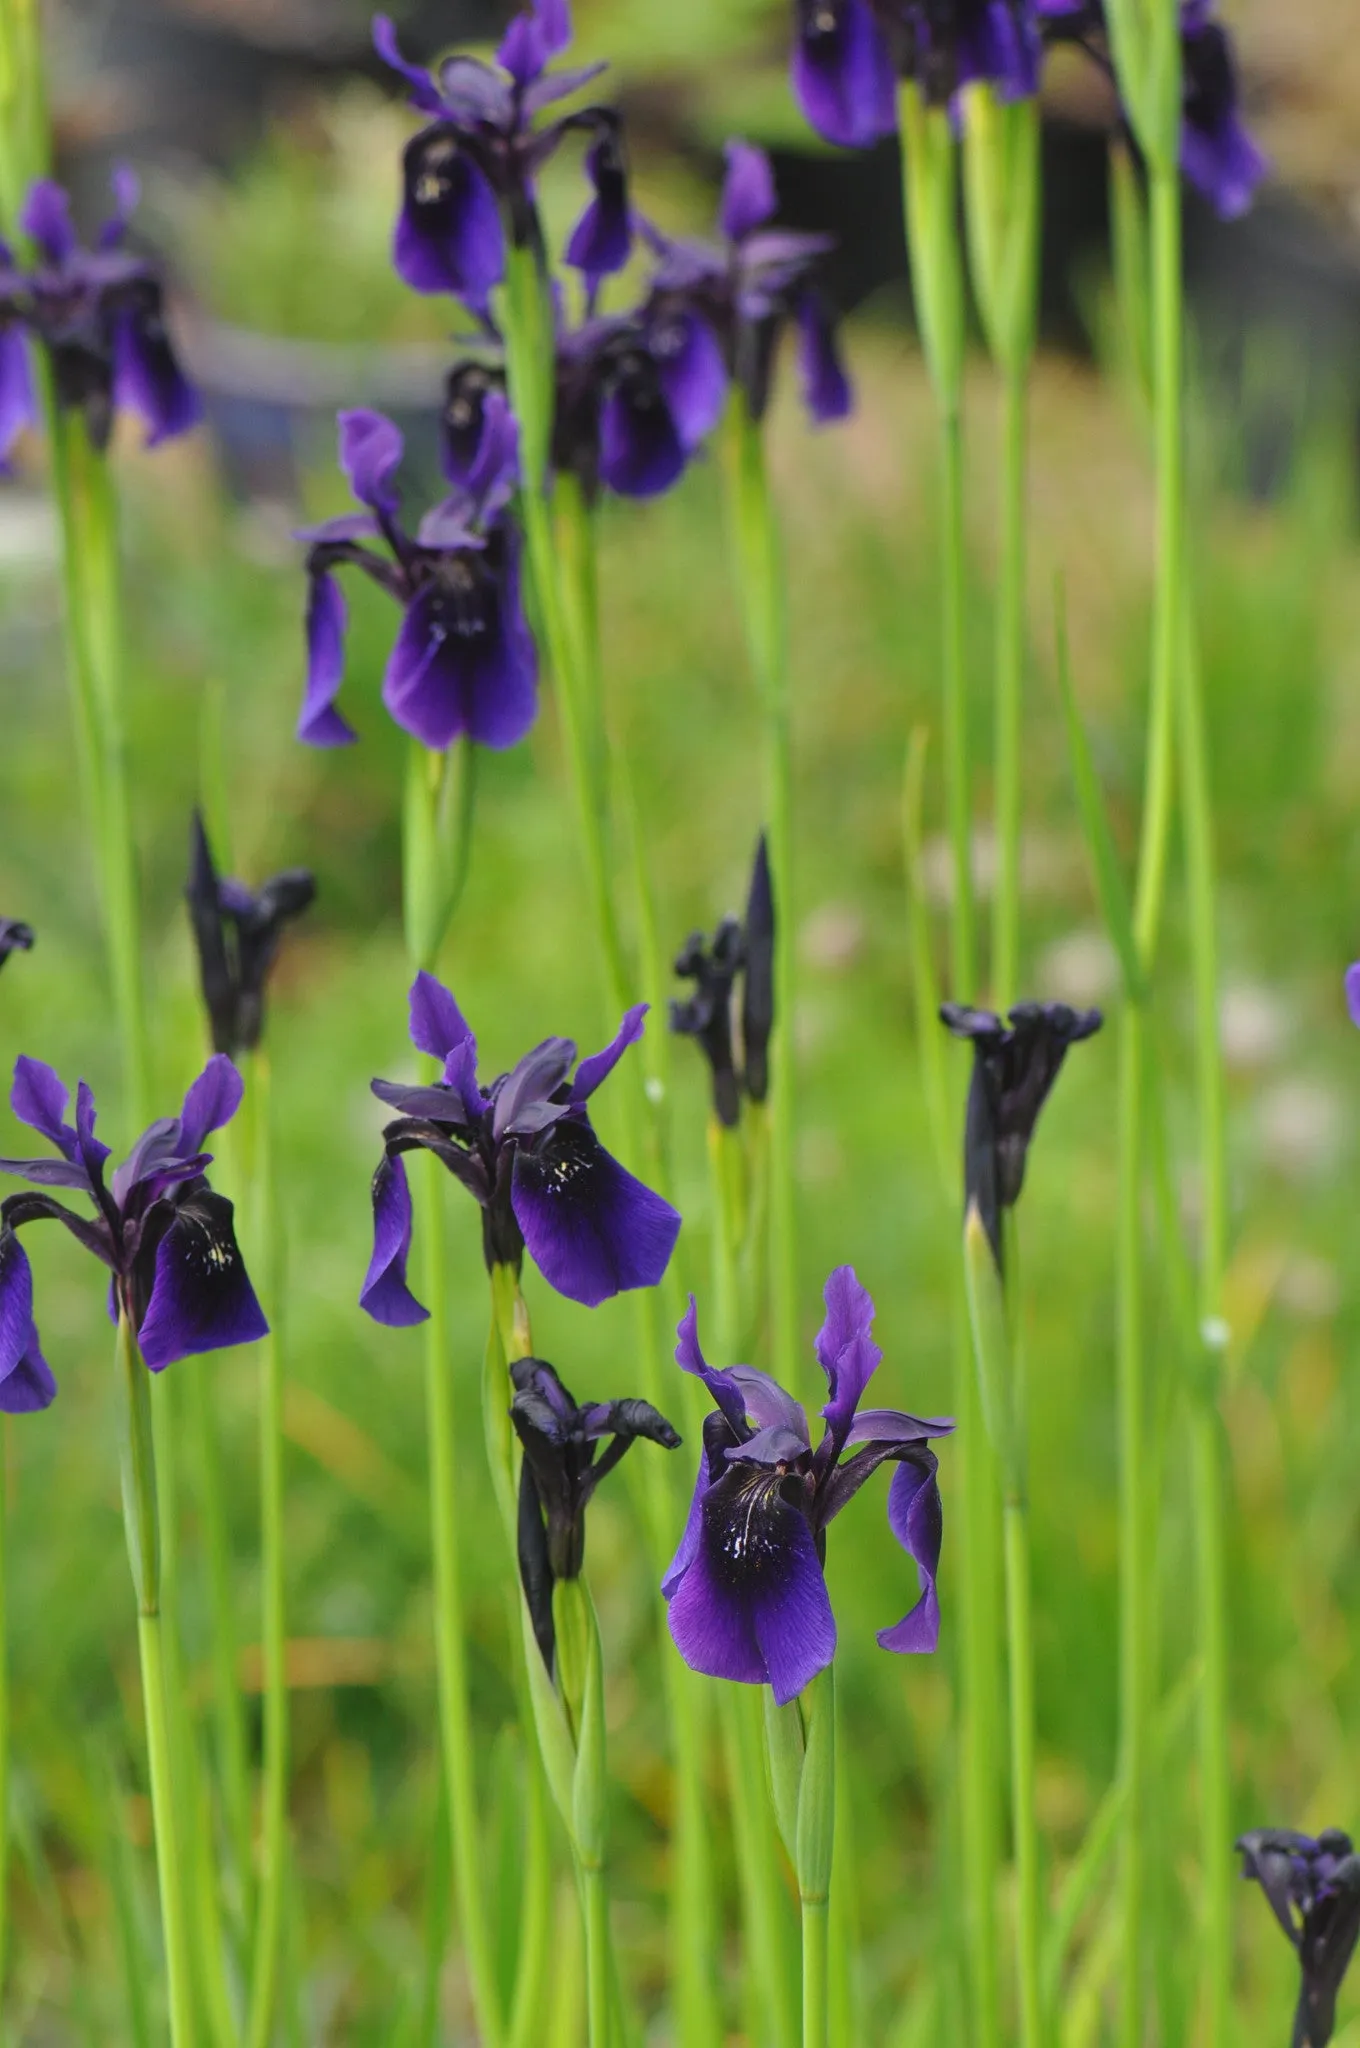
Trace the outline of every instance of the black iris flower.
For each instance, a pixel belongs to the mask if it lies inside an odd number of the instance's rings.
[[[190,876],[185,890],[199,959],[201,985],[216,1051],[231,1056],[258,1045],[263,1025],[265,986],[279,947],[284,923],[302,914],[315,898],[315,881],[308,869],[289,869],[271,877],[254,893],[236,879],[218,877],[201,815],[195,813],[192,830]]]
[[[1327,1830],[1315,1839],[1290,1830],[1262,1829],[1244,1834],[1235,1845],[1243,1857],[1243,1876],[1260,1884],[1281,1926],[1298,1953],[1302,1979],[1290,2048],[1326,2048],[1334,2033],[1336,2001],[1360,1934],[1360,1857],[1355,1854],[1350,1837],[1340,1830]]]
[[[31,950],[36,938],[30,925],[17,920],[0,917],[0,967],[14,952]]]
[[[682,1442],[675,1428],[649,1403],[636,1397],[579,1405],[547,1362],[527,1356],[513,1362],[509,1370],[514,1390],[510,1415],[523,1448],[518,1519],[518,1547],[522,1584],[535,1635],[551,1675],[555,1650],[552,1592],[557,1581],[578,1577],[583,1569],[586,1509],[601,1479],[617,1465],[632,1443],[641,1437],[673,1450]]]
[[[768,1049],[774,1021],[774,908],[765,838],[763,834],[757,846],[744,920],[726,916],[709,939],[699,932],[692,933],[674,961],[677,977],[695,982],[693,995],[670,1002],[671,1031],[696,1039],[709,1064],[712,1077],[714,1114],[729,1128],[738,1125],[743,1095],[754,1102],[763,1102],[768,1092]],[[737,980],[742,984],[739,1004],[742,1066],[738,1068],[734,1037]]]

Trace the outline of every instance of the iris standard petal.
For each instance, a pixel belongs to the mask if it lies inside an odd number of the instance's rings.
[[[402,54],[397,41],[395,25],[388,16],[378,14],[372,22],[372,39],[375,50],[384,62],[406,80],[411,92],[412,103],[422,111],[438,113],[443,109],[440,96],[428,71],[408,61]]]
[[[29,1056],[20,1055],[15,1064],[10,1101],[14,1116],[52,1142],[70,1161],[78,1158],[78,1143],[75,1130],[64,1121],[70,1093],[51,1065]]]
[[[37,245],[49,263],[59,267],[78,252],[79,243],[71,218],[69,196],[54,180],[37,179],[31,186],[19,217],[19,226]]]
[[[431,974],[422,969],[417,974],[408,993],[409,1036],[415,1048],[436,1058],[445,1059],[456,1048],[474,1037],[451,992]]]
[[[144,1361],[153,1370],[159,1370],[185,1356],[229,1348],[268,1335],[268,1326],[235,1241],[232,1202],[205,1186],[182,1200],[156,1250],[151,1291],[137,1337]]]
[[[311,571],[306,621],[308,661],[304,698],[297,726],[297,738],[307,744],[323,747],[351,744],[358,738],[354,729],[334,706],[344,671],[344,641],[347,611],[345,598],[336,578],[327,570]]]
[[[214,1054],[186,1093],[179,1123],[178,1150],[185,1155],[199,1153],[207,1136],[230,1122],[238,1112],[244,1093],[244,1083],[232,1060],[226,1054]]]
[[[871,1335],[874,1312],[872,1299],[849,1265],[833,1270],[824,1287],[825,1321],[816,1339],[816,1354],[829,1382],[829,1399],[821,1411],[837,1448],[845,1442],[859,1400],[883,1354]]]
[[[405,1167],[400,1157],[385,1157],[376,1171],[372,1185],[374,1232],[373,1252],[360,1294],[360,1304],[373,1319],[389,1327],[407,1327],[427,1320],[428,1312],[411,1293],[406,1281],[406,1269],[412,1236],[412,1207]]]
[[[746,1394],[729,1370],[710,1367],[703,1355],[698,1337],[696,1300],[691,1293],[687,1308],[677,1328],[677,1341],[674,1357],[681,1368],[702,1380],[733,1431],[734,1441],[741,1441],[748,1435]]]
[[[785,1391],[771,1375],[759,1369],[743,1365],[727,1368],[726,1377],[737,1387],[744,1401],[747,1416],[758,1429],[781,1426],[797,1435],[805,1449],[811,1446],[806,1414],[802,1404]]]
[[[340,411],[337,417],[339,461],[355,497],[375,512],[393,512],[400,501],[394,479],[404,453],[404,437],[394,423],[384,415],[366,407]]]
[[[511,1195],[513,1213],[530,1254],[548,1282],[567,1297],[592,1307],[620,1292],[657,1284],[667,1267],[682,1221],[671,1205],[624,1169],[601,1145],[586,1123],[574,1121],[556,1125],[533,1151],[518,1151],[514,1160]]]
[[[773,216],[777,209],[777,197],[770,159],[763,149],[739,139],[730,139],[725,146],[726,173],[720,203],[719,220],[722,233],[729,241],[739,241]]]
[[[863,148],[894,132],[896,121],[895,77],[887,44],[865,0],[798,0],[798,25],[792,63],[793,89],[806,117],[823,138],[842,147]]]
[[[643,1036],[649,1005],[644,1002],[630,1007],[624,1015],[618,1031],[608,1045],[598,1052],[588,1056],[579,1063],[571,1088],[571,1100],[576,1103],[585,1103],[610,1075],[625,1051]]]
[[[522,1127],[520,1121],[525,1112],[546,1103],[563,1082],[575,1058],[576,1048],[574,1040],[550,1037],[519,1059],[496,1096],[492,1130],[497,1143],[511,1128],[537,1129],[541,1126],[535,1117]],[[560,1117],[569,1105],[563,1105],[555,1111]]]
[[[404,156],[405,194],[394,237],[393,261],[399,275],[412,289],[425,294],[452,293],[480,306],[504,273],[504,237],[495,195],[480,169],[462,152],[456,131],[442,125],[424,130],[408,144]]]
[[[936,1461],[932,1453],[925,1451],[898,1464],[889,1489],[888,1518],[893,1534],[917,1564],[921,1583],[920,1599],[900,1622],[877,1633],[880,1646],[896,1653],[930,1653],[938,1646],[940,1615],[936,1581],[942,1537],[942,1510],[936,1477]]]

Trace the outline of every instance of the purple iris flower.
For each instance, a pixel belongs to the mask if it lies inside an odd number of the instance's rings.
[[[449,497],[425,515],[412,537],[401,524],[395,474],[404,452],[403,436],[383,415],[362,409],[339,414],[339,460],[365,512],[332,519],[299,535],[308,542],[307,681],[297,736],[315,746],[348,744],[357,734],[334,706],[343,676],[346,606],[333,570],[340,566],[358,567],[399,602],[404,615],[383,679],[382,700],[395,722],[432,750],[445,750],[461,733],[487,748],[507,749],[525,736],[537,712],[537,657],[521,603],[518,535],[507,510],[517,474],[516,425],[501,393],[488,402],[478,454]],[[385,553],[365,543],[379,540]]]
[[[523,1448],[518,1518],[518,1557],[526,1604],[548,1672],[553,1674],[556,1645],[551,1595],[556,1581],[579,1577],[584,1563],[586,1509],[600,1480],[617,1465],[632,1443],[641,1437],[675,1450],[682,1440],[668,1420],[646,1400],[631,1398],[578,1405],[550,1363],[527,1356],[511,1363],[510,1376],[515,1391],[509,1413]]]
[[[31,951],[35,941],[35,934],[30,926],[18,920],[0,917],[0,967],[15,951]]]
[[[1092,1036],[1104,1022],[1099,1009],[1075,1011],[1065,1004],[1024,1002],[1009,1010],[1009,1027],[993,1012],[950,1003],[941,1006],[940,1018],[954,1035],[971,1041],[975,1058],[966,1114],[964,1150],[965,1206],[976,1205],[1000,1268],[1002,1263],[1001,1211],[1017,1202],[1022,1189],[1028,1149],[1038,1118],[1070,1046]]]
[[[1181,0],[1181,45],[1183,84],[1183,121],[1181,137],[1181,167],[1186,177],[1225,220],[1246,212],[1270,165],[1242,123],[1236,62],[1228,33],[1214,18],[1215,0]],[[1077,42],[1114,81],[1102,0],[1033,0],[1045,40]]]
[[[601,484],[618,495],[643,499],[663,493],[675,483],[720,420],[727,393],[727,372],[720,344],[709,322],[688,304],[654,301],[628,314],[590,318],[576,328],[560,330],[557,343],[553,462],[557,470],[575,475],[590,498]]]
[[[315,879],[307,869],[289,869],[269,878],[256,893],[235,879],[218,877],[201,815],[195,811],[191,836],[191,869],[185,891],[199,960],[201,986],[216,1052],[231,1056],[258,1045],[263,1026],[265,985],[276,956],[285,922],[302,914],[315,898]]]
[[[781,1706],[796,1696],[832,1661],[838,1636],[824,1577],[825,1527],[883,1462],[896,1462],[887,1504],[890,1529],[919,1568],[921,1596],[903,1620],[878,1632],[879,1645],[896,1653],[933,1651],[940,1624],[936,1581],[942,1530],[936,1458],[927,1441],[951,1433],[952,1420],[922,1420],[894,1410],[856,1410],[882,1354],[872,1338],[873,1302],[849,1266],[834,1270],[825,1287],[826,1318],[815,1344],[828,1384],[822,1440],[814,1451],[804,1408],[766,1373],[746,1366],[711,1369],[700,1351],[694,1300],[678,1328],[677,1363],[703,1380],[718,1405],[704,1423],[704,1446],[693,1501],[678,1551],[662,1583],[672,1636],[687,1665],[710,1676],[769,1686]]]
[[[462,54],[447,59],[434,75],[402,58],[392,21],[378,15],[373,30],[377,52],[411,87],[411,104],[431,121],[406,146],[403,163],[403,204],[394,239],[394,266],[411,288],[424,293],[452,292],[480,311],[505,273],[506,232],[516,247],[543,248],[535,195],[535,176],[569,133],[582,131],[591,138],[585,161],[594,196],[569,242],[565,260],[583,273],[590,290],[626,264],[632,242],[621,128],[616,111],[592,104],[536,128],[536,117],[594,80],[605,66],[553,71],[547,67],[572,40],[568,0],[534,0],[513,20],[499,47],[495,66]]]
[[[25,284],[9,246],[0,240],[0,475],[8,473],[10,458],[21,433],[37,423],[37,403],[20,309],[25,295]]]
[[[268,1329],[235,1240],[232,1203],[210,1187],[204,1171],[213,1156],[202,1149],[206,1137],[232,1119],[242,1099],[242,1081],[230,1060],[217,1054],[188,1090],[180,1116],[153,1122],[106,1186],[104,1168],[110,1150],[95,1137],[95,1105],[87,1084],[78,1083],[74,1126],[64,1121],[69,1092],[50,1065],[23,1056],[16,1062],[10,1102],[15,1115],[56,1148],[55,1159],[0,1159],[0,1171],[31,1182],[31,1189],[0,1201],[0,1410],[21,1413],[48,1406],[56,1394],[55,1380],[41,1352],[33,1311],[32,1271],[15,1231],[34,1220],[56,1219],[111,1270],[110,1307],[130,1318],[146,1366],[157,1371],[188,1355],[223,1349],[263,1337]],[[44,1190],[73,1190],[93,1204],[93,1221],[80,1216]]]
[[[1236,1845],[1244,1860],[1242,1877],[1259,1882],[1282,1928],[1299,1954],[1302,1978],[1291,2048],[1326,2048],[1334,2033],[1337,1997],[1360,1935],[1360,1861],[1347,1834],[1330,1829],[1315,1839],[1289,1830],[1256,1830],[1241,1836]]]
[[[779,342],[788,324],[797,324],[804,401],[814,421],[824,423],[844,417],[852,408],[851,390],[839,357],[834,317],[816,285],[817,265],[834,243],[831,237],[774,229],[770,225],[778,204],[771,164],[764,150],[737,139],[726,144],[726,175],[718,214],[722,247],[670,239],[647,230],[660,261],[653,282],[650,304],[652,321],[701,320],[718,336],[729,373],[743,388],[753,418],[760,419],[767,408]]]
[[[712,1080],[714,1114],[729,1129],[738,1125],[743,1096],[758,1104],[768,1096],[768,1049],[774,1022],[774,903],[764,834],[757,845],[744,920],[725,916],[710,941],[700,932],[692,932],[674,962],[675,975],[695,983],[693,995],[670,1003],[670,1030],[696,1040],[708,1061]],[[733,1037],[736,983],[742,982],[740,1009],[742,1064],[738,1069]]]
[[[643,1029],[646,1004],[630,1009],[610,1046],[578,1063],[574,1042],[556,1037],[540,1043],[483,1092],[477,1078],[477,1043],[449,991],[423,970],[410,989],[410,1033],[415,1048],[444,1061],[441,1080],[416,1087],[375,1079],[372,1092],[399,1113],[384,1129],[385,1153],[373,1179],[374,1249],[359,1301],[377,1322],[404,1327],[427,1317],[405,1282],[413,1216],[402,1154],[423,1147],[434,1154],[482,1206],[485,1262],[519,1269],[526,1247],[548,1283],[567,1297],[592,1307],[622,1291],[655,1285],[666,1269],[682,1221],[672,1206],[626,1171],[602,1146],[590,1123],[587,1103]]]
[[[1030,98],[1037,92],[1042,51],[1034,0],[795,0],[795,40],[792,67],[794,91],[809,122],[826,140],[844,147],[862,148],[896,131],[896,79],[914,79],[931,103],[946,104],[967,84],[987,81],[1006,99]]]
[[[125,248],[128,223],[139,193],[135,175],[123,168],[114,176],[115,214],[103,225],[93,250],[81,247],[72,224],[68,196],[61,187],[46,178],[32,184],[19,221],[39,259],[30,271],[15,270],[8,252],[0,250],[0,458],[6,453],[20,427],[32,418],[32,395],[20,357],[15,322],[21,323],[47,350],[58,404],[83,411],[92,444],[107,447],[116,409],[131,411],[144,421],[148,447],[185,432],[201,418],[200,400],[181,372],[165,323],[163,285],[157,266]]]

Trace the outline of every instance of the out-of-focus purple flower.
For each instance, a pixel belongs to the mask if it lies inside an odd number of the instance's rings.
[[[550,71],[549,64],[570,44],[571,28],[566,0],[536,0],[512,21],[492,65],[462,54],[449,58],[432,74],[402,57],[391,20],[381,15],[374,21],[374,42],[380,56],[408,82],[414,108],[432,118],[408,143],[403,158],[403,202],[394,240],[394,264],[404,280],[420,293],[452,292],[480,311],[504,275],[506,242],[542,249],[535,193],[536,174],[569,133],[582,132],[591,138],[585,166],[595,193],[569,244],[567,258],[593,288],[628,261],[631,231],[620,123],[614,110],[593,104],[536,127],[537,116],[594,81],[605,66]]]
[[[674,1450],[682,1441],[670,1422],[645,1400],[630,1398],[578,1405],[550,1363],[527,1356],[513,1362],[509,1370],[514,1392],[510,1415],[523,1449],[518,1518],[518,1550],[521,1580],[531,1621],[549,1674],[554,1674],[555,1642],[552,1595],[556,1581],[579,1577],[584,1563],[586,1509],[600,1480],[617,1465],[632,1443],[641,1437]]]
[[[625,1170],[602,1146],[590,1123],[587,1102],[644,1028],[645,1004],[629,1010],[610,1046],[576,1065],[576,1047],[570,1039],[547,1039],[483,1091],[477,1078],[477,1043],[447,988],[422,971],[410,990],[410,1030],[415,1047],[444,1061],[441,1080],[416,1087],[375,1079],[372,1092],[398,1112],[384,1130],[385,1154],[373,1179],[374,1251],[359,1300],[377,1321],[397,1327],[424,1320],[426,1312],[407,1288],[406,1267],[411,1235],[411,1206],[402,1155],[417,1148],[432,1151],[481,1206],[486,1266],[508,1265],[518,1272],[526,1247],[548,1284],[567,1297],[592,1307],[622,1291],[657,1284],[666,1268],[682,1221],[671,1205]]]
[[[0,967],[15,951],[30,951],[35,941],[35,935],[29,924],[0,916]]]
[[[138,192],[136,177],[124,169],[114,177],[116,212],[102,227],[93,250],[81,247],[71,220],[68,195],[46,178],[33,183],[20,216],[20,226],[36,249],[37,263],[28,271],[15,270],[8,252],[0,252],[0,459],[7,453],[19,428],[32,418],[32,392],[14,323],[20,322],[48,352],[57,402],[83,412],[92,444],[106,448],[117,409],[133,412],[144,422],[148,447],[189,430],[201,417],[200,401],[180,369],[165,323],[163,283],[157,265],[127,250],[126,233]]]
[[[1180,0],[1183,95],[1181,166],[1186,177],[1225,220],[1245,213],[1268,170],[1268,161],[1248,132],[1241,117],[1237,69],[1230,36],[1215,16],[1215,0]],[[1102,0],[1033,0],[1045,41],[1077,42],[1115,82]]]
[[[34,1317],[32,1271],[16,1232],[31,1221],[60,1221],[112,1273],[110,1308],[129,1317],[146,1365],[156,1371],[188,1355],[228,1348],[267,1335],[267,1326],[235,1240],[232,1203],[211,1188],[204,1174],[213,1156],[202,1149],[207,1136],[230,1121],[242,1101],[242,1082],[230,1059],[217,1054],[189,1089],[179,1116],[155,1121],[106,1184],[104,1168],[110,1150],[96,1138],[94,1098],[84,1081],[78,1085],[74,1126],[65,1121],[69,1092],[51,1066],[23,1056],[16,1063],[10,1101],[14,1114],[56,1149],[55,1159],[0,1159],[0,1171],[30,1182],[30,1189],[0,1201],[0,1411],[23,1412],[48,1406],[55,1395],[55,1381],[41,1351]],[[56,1188],[78,1193],[92,1204],[93,1220],[78,1215],[45,1190]]]
[[[1328,1830],[1315,1839],[1290,1830],[1263,1830],[1245,1833],[1235,1845],[1243,1857],[1243,1878],[1259,1882],[1280,1924],[1299,1955],[1302,1979],[1291,2048],[1326,2048],[1333,2038],[1337,1997],[1360,1935],[1360,1862],[1349,1836],[1339,1830]]]
[[[692,933],[673,964],[676,975],[696,983],[693,995],[670,1003],[670,1030],[696,1039],[708,1062],[712,1079],[714,1115],[728,1128],[738,1125],[743,1094],[754,1102],[764,1101],[768,1091],[768,1049],[774,1021],[774,957],[775,915],[765,836],[757,845],[744,920],[726,916],[708,941],[701,932]],[[734,998],[738,977],[743,985],[740,1006],[742,1065],[738,1071],[733,1037]]]
[[[678,1551],[662,1583],[672,1636],[687,1665],[710,1676],[771,1687],[780,1705],[798,1695],[834,1657],[837,1631],[824,1578],[826,1526],[882,1463],[896,1463],[887,1503],[890,1528],[919,1569],[921,1596],[901,1622],[878,1632],[879,1645],[894,1652],[930,1652],[938,1641],[939,1611],[936,1584],[943,1518],[930,1439],[951,1433],[951,1420],[924,1420],[893,1410],[856,1411],[882,1353],[872,1339],[873,1302],[848,1265],[832,1272],[825,1289],[826,1318],[815,1348],[828,1382],[822,1439],[814,1450],[804,1408],[766,1373],[749,1367],[709,1368],[700,1350],[694,1301],[678,1328],[677,1363],[704,1380],[717,1406],[704,1423],[704,1446],[693,1501]]]
[[[1360,960],[1347,969],[1344,980],[1345,997],[1349,1014],[1353,1023],[1360,1027]]]
[[[557,342],[555,408],[552,459],[557,470],[577,476],[588,497],[602,484],[620,496],[646,498],[669,490],[719,422],[726,397],[727,376],[720,344],[709,323],[688,306],[655,302],[628,314],[590,318],[577,327],[560,329]]]
[[[284,923],[302,914],[315,899],[315,879],[308,869],[295,868],[270,877],[256,893],[235,879],[218,877],[201,815],[196,810],[192,823],[190,872],[185,890],[199,961],[201,987],[216,1052],[231,1056],[258,1045],[263,1025],[265,985],[277,953]]]
[[[722,247],[665,238],[651,228],[647,232],[659,259],[649,302],[652,322],[698,320],[717,336],[730,376],[741,385],[753,418],[762,418],[768,405],[779,344],[786,326],[796,324],[804,400],[814,421],[822,423],[841,418],[851,410],[852,394],[838,354],[835,320],[816,284],[817,267],[834,242],[831,237],[777,230],[769,225],[778,207],[772,169],[765,152],[743,141],[730,139],[726,147],[726,174],[718,218]]]
[[[844,147],[864,147],[896,130],[896,79],[914,79],[930,102],[946,105],[963,86],[987,81],[1006,99],[1027,98],[1037,92],[1042,49],[1034,0],[795,0],[795,38],[792,68],[794,90],[809,122],[826,140]]]
[[[973,1043],[974,1063],[966,1116],[964,1150],[965,1203],[976,1205],[1000,1268],[1002,1261],[1001,1210],[1013,1206],[1021,1192],[1029,1144],[1040,1113],[1070,1046],[1093,1035],[1104,1022],[1100,1010],[1075,1011],[1064,1004],[1027,1002],[1011,1007],[1008,1027],[995,1013],[949,1002],[941,1007],[940,1018],[952,1033]]]
[[[424,515],[413,537],[401,523],[395,476],[405,447],[399,430],[381,414],[361,409],[339,414],[340,463],[364,512],[335,518],[298,535],[308,543],[307,681],[297,734],[311,745],[330,746],[351,742],[357,735],[335,706],[344,668],[345,601],[334,572],[340,566],[358,567],[402,605],[403,619],[384,676],[382,700],[396,723],[430,748],[443,751],[461,734],[492,749],[510,748],[526,735],[537,711],[537,657],[521,603],[518,534],[507,510],[518,470],[515,422],[501,393],[489,397],[477,447],[452,495]]]

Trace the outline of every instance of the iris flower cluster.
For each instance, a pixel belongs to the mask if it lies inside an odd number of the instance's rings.
[[[38,180],[30,190],[18,222],[34,251],[31,265],[23,265],[0,243],[0,465],[7,461],[21,432],[36,421],[36,396],[27,348],[34,341],[46,352],[57,404],[83,414],[92,445],[101,450],[108,444],[117,410],[131,412],[143,422],[148,447],[186,432],[201,418],[201,405],[178,363],[165,320],[164,289],[158,266],[128,248],[128,230],[139,192],[135,175],[123,168],[113,176],[115,211],[100,229],[93,248],[83,247],[76,233],[66,192],[51,180]]]
[[[1114,80],[1103,0],[795,0],[794,88],[807,119],[827,141],[861,149],[896,131],[896,80],[914,79],[931,102],[946,103],[969,84],[986,82],[1007,99],[1027,98],[1038,91],[1045,45],[1058,42],[1076,43]],[[1185,175],[1225,219],[1244,211],[1266,171],[1266,161],[1244,126],[1235,61],[1228,33],[1215,17],[1215,0],[1180,0],[1183,95],[1181,159]]]

